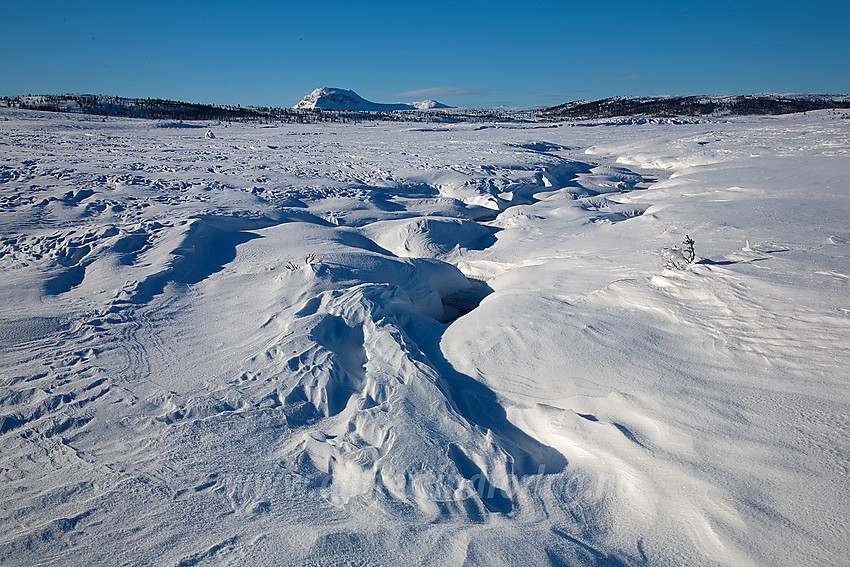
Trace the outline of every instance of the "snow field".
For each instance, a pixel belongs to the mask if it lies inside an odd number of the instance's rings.
[[[728,564],[842,564],[847,556],[848,399],[845,369],[850,361],[847,228],[850,126],[826,113],[682,124],[624,124],[593,127],[459,124],[413,129],[402,124],[161,127],[156,123],[4,110],[0,130],[0,204],[2,208],[0,343],[0,478],[4,484],[0,552],[3,563],[310,564]],[[680,253],[685,234],[696,240],[696,262],[685,266]]]

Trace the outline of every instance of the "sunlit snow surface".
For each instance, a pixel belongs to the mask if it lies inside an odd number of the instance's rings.
[[[850,122],[829,111],[790,116],[715,120],[693,124],[559,125],[256,125],[174,124],[0,110],[0,488],[0,564],[52,564],[675,565],[835,565],[847,562],[850,446]],[[695,262],[681,259],[686,234],[695,240]]]

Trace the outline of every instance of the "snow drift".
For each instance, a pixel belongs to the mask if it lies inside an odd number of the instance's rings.
[[[0,267],[0,527],[0,561],[4,564],[300,564],[641,565],[842,564],[846,556],[848,409],[846,386],[850,316],[848,121],[827,110],[798,116],[592,127],[456,124],[426,130],[395,123],[161,128],[152,122],[0,109]],[[686,234],[695,240],[696,257],[688,263],[681,253]]]

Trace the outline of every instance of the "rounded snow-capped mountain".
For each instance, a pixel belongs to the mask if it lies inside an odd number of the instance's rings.
[[[292,108],[297,109],[346,110],[375,111],[410,110],[423,109],[451,108],[436,101],[430,100],[409,104],[401,103],[392,104],[376,103],[365,99],[353,91],[339,88],[323,87],[314,90]]]
[[[421,101],[413,102],[412,105],[418,109],[423,110],[435,109],[439,109],[454,108],[444,104],[431,99]]]
[[[390,110],[407,110],[414,109],[413,105],[403,104],[384,104],[371,102],[363,98],[353,91],[339,88],[324,87],[315,89],[312,93],[306,96],[292,108],[297,109],[351,110],[377,111]]]

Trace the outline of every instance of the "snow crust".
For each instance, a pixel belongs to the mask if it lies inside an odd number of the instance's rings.
[[[798,565],[846,563],[850,434],[847,369],[850,364],[850,122],[829,111],[778,117],[588,126],[454,124],[425,129],[397,123],[163,128],[156,122],[0,109],[0,484],[0,561],[5,565],[58,564]],[[695,240],[696,259],[688,264],[681,254],[686,234]]]

